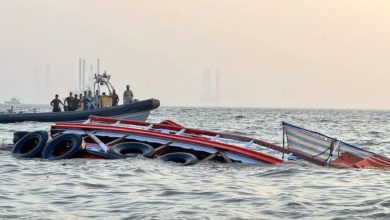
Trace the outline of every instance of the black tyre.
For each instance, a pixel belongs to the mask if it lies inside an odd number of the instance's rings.
[[[170,153],[160,156],[159,159],[165,162],[174,162],[182,166],[186,166],[193,165],[197,163],[197,158],[195,155],[188,153],[180,152],[176,152],[174,153]]]
[[[17,157],[26,158],[30,158],[39,157],[47,142],[49,137],[47,132],[43,131],[36,131],[26,134],[19,140],[17,142],[14,146],[12,150],[12,154]]]
[[[134,157],[140,155],[150,158],[154,155],[154,148],[151,146],[147,144],[136,142],[126,142],[115,145],[111,148],[112,152],[124,157]]]
[[[14,131],[13,138],[13,143],[16,144],[21,138],[30,133],[32,132],[24,131],[16,131],[15,133]]]
[[[88,150],[84,151],[88,154],[95,156],[100,157],[103,159],[122,159],[125,157],[123,156],[122,156],[112,151],[111,149],[106,152],[96,151],[86,149]]]
[[[42,158],[44,159],[55,160],[73,158],[77,156],[85,147],[85,145],[81,135],[72,133],[66,133],[68,134],[63,134],[58,136],[51,140],[43,150],[42,154]]]

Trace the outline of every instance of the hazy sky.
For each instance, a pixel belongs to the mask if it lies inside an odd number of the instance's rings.
[[[78,57],[85,57],[87,61],[87,73],[91,64],[95,65],[97,56],[101,58],[101,67],[113,75],[113,83],[121,94],[127,82],[131,85],[137,98],[158,98],[163,105],[202,106],[203,72],[205,67],[218,68],[220,77],[220,101],[218,105],[225,106],[335,108],[349,108],[390,109],[390,1],[370,0],[283,1],[273,0],[155,0],[124,1],[100,0],[0,0],[0,72],[2,84],[0,88],[0,102],[15,96],[28,103],[46,102],[55,93],[65,96],[68,90],[78,88]],[[50,64],[48,95],[45,88],[44,69],[46,64]]]

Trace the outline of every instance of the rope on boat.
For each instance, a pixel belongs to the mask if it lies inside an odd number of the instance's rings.
[[[319,156],[325,153],[329,150],[329,155],[327,159],[325,160],[328,161],[329,161],[333,154],[334,147],[334,143],[338,140],[336,138],[332,138],[332,140],[330,146],[320,153],[316,155],[315,155],[311,157],[315,157],[314,158]]]
[[[282,142],[282,146],[284,150],[285,147],[285,139],[286,133],[284,125],[282,129],[283,129],[282,140],[283,138]],[[283,150],[282,157],[282,159],[284,159],[285,153]]]
[[[340,153],[340,141],[335,138],[332,141],[331,145],[333,145],[333,149],[330,154],[327,160],[328,165],[329,164],[333,156],[335,151],[338,150],[337,157],[339,157]],[[334,144],[335,143],[337,144]]]

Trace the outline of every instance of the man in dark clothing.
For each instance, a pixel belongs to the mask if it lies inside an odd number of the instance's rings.
[[[56,98],[52,100],[50,104],[53,108],[53,112],[61,112],[60,104],[64,105],[60,99],[58,99],[58,94],[56,94],[55,97]]]
[[[92,93],[89,89],[88,94],[87,93],[84,93],[88,95],[86,95],[84,97],[84,110],[93,109],[92,102],[93,100]]]
[[[79,101],[78,96],[79,95],[75,94],[73,106],[73,111],[76,111],[78,109],[78,105],[80,100]]]
[[[88,96],[87,91],[84,91],[84,95],[82,100],[83,102],[83,110],[88,110],[89,109],[87,97]]]
[[[75,110],[74,105],[75,101],[74,103],[74,98],[72,92],[70,92],[69,95],[70,96],[66,98],[64,102],[64,105],[67,105],[68,109],[68,111],[73,111]]]
[[[112,98],[112,106],[117,106],[119,102],[119,97],[116,93],[116,90],[113,90],[113,92],[111,96]]]

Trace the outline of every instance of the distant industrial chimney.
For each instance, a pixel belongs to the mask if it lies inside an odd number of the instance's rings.
[[[220,100],[220,91],[219,93],[220,88],[220,84],[219,69],[215,68],[208,67],[203,69],[203,89],[202,100],[205,105],[209,106],[209,105],[213,106],[218,104]]]
[[[97,74],[101,73],[100,72],[100,60],[101,59],[97,58]]]
[[[50,64],[48,63],[46,63],[45,68],[45,94],[49,94],[50,88]]]
[[[83,91],[82,90],[82,58],[79,58],[79,92]]]
[[[86,70],[85,66],[86,62],[85,64],[85,59],[83,59],[83,65],[82,80],[82,88],[80,89],[83,89],[79,92],[81,92],[85,90],[85,68]]]
[[[78,89],[81,94],[85,89],[85,83],[86,85],[85,78],[85,71],[86,67],[85,69],[86,62],[85,58],[79,58],[79,89]]]
[[[219,102],[220,100],[220,91],[219,93],[220,87],[220,83],[219,70],[218,67],[215,71],[215,86],[214,97],[213,97],[215,102]]]
[[[86,75],[86,59],[84,58],[79,58],[79,92],[82,93],[86,90],[88,89],[89,91],[90,87],[90,84],[93,84],[94,80],[94,69],[93,65],[90,65],[90,71],[89,75]],[[99,74],[100,72],[100,60],[101,59],[97,58],[96,74]]]

